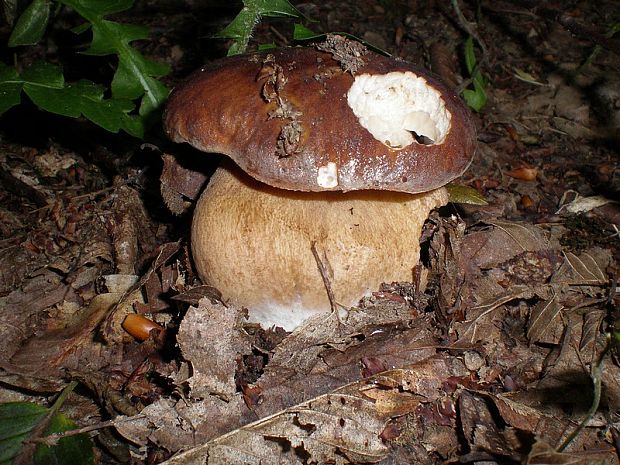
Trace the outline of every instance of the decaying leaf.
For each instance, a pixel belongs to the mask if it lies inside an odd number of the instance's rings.
[[[579,438],[572,448],[575,452],[569,453],[557,453],[549,444],[561,441],[565,435],[575,427],[575,422],[558,411],[552,413],[544,404],[544,397],[539,397],[543,392],[522,392],[515,394],[507,393],[499,395],[481,392],[472,393],[465,391],[460,396],[460,415],[466,440],[472,449],[472,458],[476,456],[475,451],[486,453],[488,458],[500,456],[509,457],[518,463],[553,464],[588,464],[592,463],[611,464],[617,461],[614,450],[605,446],[602,439],[589,432],[583,437]]]
[[[165,463],[169,465],[206,463],[211,464],[277,463],[282,464],[302,464],[302,456],[310,459],[314,463],[376,463],[387,455],[387,448],[379,437],[382,430],[385,425],[386,419],[377,414],[372,401],[363,397],[355,388],[345,387],[238,429],[174,457]]]
[[[606,315],[606,311],[594,309],[590,309],[585,313],[584,318],[583,329],[579,346],[580,352],[591,346],[593,346],[599,333],[602,322]]]
[[[553,282],[565,282],[571,284],[582,286],[590,285],[597,286],[604,286],[609,283],[609,279],[604,270],[610,261],[609,252],[597,249],[585,252],[578,256],[570,252],[565,252],[565,261],[561,268],[553,278]]]
[[[193,368],[192,376],[188,381],[191,389],[189,394],[195,398],[207,397],[212,394],[228,401],[236,394],[236,388],[234,376],[238,365],[238,361],[242,355],[250,352],[250,345],[248,337],[242,330],[242,325],[243,312],[238,307],[227,307],[220,303],[213,304],[206,298],[202,298],[197,306],[189,308],[180,326],[177,341],[186,360],[190,361]]]
[[[168,154],[163,154],[162,159],[164,163],[163,169],[160,178],[161,183],[160,188],[162,196],[167,207],[176,215],[180,215],[186,211],[191,204],[183,199],[195,200],[198,196],[208,177],[201,172],[187,168],[181,165],[176,157]]]
[[[480,340],[484,336],[486,340],[492,332],[493,321],[496,317],[495,313],[501,306],[516,299],[528,299],[534,296],[533,290],[526,286],[515,286],[510,291],[498,296],[493,301],[471,308],[467,313],[468,319],[462,322],[455,323],[454,326],[459,336],[458,343],[472,344]]]
[[[131,416],[117,416],[116,430],[126,438],[136,444],[143,445],[151,442],[173,452],[199,446],[227,431],[235,430],[242,424],[252,421],[240,395],[227,402],[213,395],[203,399],[184,399],[174,400],[170,398],[163,398],[146,407],[138,414]]]
[[[515,451],[515,444],[511,444],[512,437],[508,433],[510,431],[499,426],[488,404],[484,398],[471,393],[467,391],[463,391],[460,396],[459,401],[459,415],[464,435],[472,454],[481,452],[491,454],[489,458],[496,456],[502,456],[510,458],[514,460],[520,458]]]
[[[333,315],[308,321],[301,330],[293,332],[277,346],[262,376],[257,382],[262,391],[262,402],[254,408],[261,417],[300,403],[355,380],[362,376],[363,368],[359,361],[372,356],[376,362],[386,367],[406,366],[428,357],[434,353],[433,347],[439,342],[431,331],[432,321],[429,317],[412,320],[411,308],[406,302],[394,303],[386,307],[368,305],[358,309],[352,309],[347,317],[340,322]]]
[[[617,463],[617,459],[613,455],[606,451],[588,451],[579,454],[573,453],[566,453],[558,452],[545,441],[539,437],[536,442],[532,447],[525,461],[525,465],[593,465],[611,465]]]
[[[63,383],[59,372],[65,369],[97,371],[101,367],[110,363],[107,359],[114,349],[109,351],[103,350],[100,344],[93,341],[93,331],[113,306],[131,308],[132,303],[141,298],[139,293],[126,294],[126,288],[119,291],[102,294],[95,296],[87,307],[79,308],[73,316],[65,318],[63,327],[53,327],[27,340],[23,345],[10,359],[10,367],[9,371],[33,378],[57,378],[59,383]]]
[[[390,417],[413,412],[421,402],[431,402],[442,396],[442,383],[451,376],[464,374],[445,358],[434,357],[405,368],[388,371],[341,387],[333,391],[261,419],[176,456],[167,461],[166,465],[207,463],[211,465],[256,463],[271,464],[300,464],[307,463],[328,464],[375,463],[386,457],[389,450],[380,437]]]
[[[528,322],[527,338],[531,341],[539,343],[549,327],[559,314],[563,308],[563,305],[559,302],[559,298],[557,294],[553,293],[550,299],[541,301],[532,308]],[[556,327],[562,327],[563,325],[556,325]],[[557,343],[558,339],[551,342]]]
[[[568,252],[562,256],[559,244],[550,238],[550,234],[538,226],[500,221],[492,221],[492,229],[480,229],[464,235],[444,222],[442,226],[444,234],[436,234],[430,247],[437,257],[437,263],[432,268],[446,270],[440,279],[437,301],[440,311],[448,315],[464,313],[464,319],[453,323],[460,343],[474,344],[483,334],[486,341],[497,337],[501,312],[504,305],[533,299],[537,300],[527,320],[527,337],[532,342],[557,343],[561,334],[556,331],[552,334],[547,333],[548,327],[561,328],[562,325],[551,325],[558,317],[563,308],[577,309],[585,306],[574,301],[575,293],[583,293],[593,297],[600,296],[603,288],[610,283],[605,271],[610,261],[609,253],[595,248],[578,255]],[[461,242],[460,252],[454,252],[456,240]]]
[[[570,202],[561,206],[557,213],[559,213],[565,210],[570,213],[575,214],[588,212],[594,209],[605,205],[613,201],[611,200],[599,195],[596,196],[582,197],[578,195]]]
[[[241,355],[250,352],[249,340],[241,325],[244,315],[241,309],[234,307],[227,307],[220,303],[213,303],[207,298],[202,298],[196,307],[189,308],[180,326],[177,341],[183,355],[192,369],[180,372],[173,380],[184,391],[189,385],[188,397],[180,400],[163,399],[143,409],[140,415],[146,419],[122,423],[117,428],[125,437],[141,445],[149,440],[171,451],[176,451],[201,444],[251,421],[256,417],[245,406],[242,395],[236,390],[235,375]],[[157,421],[161,415],[162,421]]]

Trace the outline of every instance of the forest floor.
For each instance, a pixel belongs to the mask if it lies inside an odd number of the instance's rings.
[[[222,305],[215,290],[199,283],[188,249],[192,202],[185,197],[180,216],[171,214],[162,201],[160,179],[166,156],[194,166],[207,155],[166,140],[158,124],[142,142],[123,134],[109,134],[88,122],[46,114],[26,101],[0,118],[0,401],[31,401],[47,406],[71,380],[79,382],[61,409],[81,427],[94,426],[93,438],[100,463],[319,463],[444,464],[449,463],[618,464],[620,455],[620,369],[618,353],[620,301],[616,286],[620,273],[620,41],[613,34],[620,20],[620,3],[610,0],[597,2],[461,1],[457,12],[448,1],[364,0],[293,3],[313,22],[305,24],[315,31],[350,33],[395,56],[432,70],[456,89],[472,88],[462,51],[471,33],[488,102],[472,115],[478,132],[478,148],[473,163],[457,182],[476,190],[488,205],[451,204],[432,215],[422,254],[430,275],[425,287],[408,283],[377,283],[377,292],[365,299],[346,321],[314,321],[292,334],[244,323],[242,309]],[[164,81],[171,87],[207,61],[225,56],[227,43],[211,36],[232,20],[240,6],[213,1],[142,1],[115,19],[149,26],[152,36],[138,45],[143,54],[172,66]],[[110,61],[73,53],[81,44],[67,30],[79,24],[74,14],[60,13],[42,45],[18,52],[25,63],[42,57],[63,64],[67,78],[110,76]],[[292,45],[292,20],[273,18],[261,22],[250,44]],[[128,314],[142,314],[166,330],[152,332],[139,341],[122,327]]]

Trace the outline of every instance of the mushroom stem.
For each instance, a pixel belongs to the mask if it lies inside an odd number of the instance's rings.
[[[276,189],[253,179],[231,162],[225,162],[215,173],[196,206],[192,228],[192,251],[197,270],[202,280],[218,289],[226,300],[248,307],[250,320],[268,327],[276,325],[291,331],[314,313],[330,311],[330,303],[311,248],[312,243],[322,252],[336,302],[346,307],[355,306],[361,298],[375,290],[381,282],[411,281],[413,269],[419,261],[419,239],[423,224],[431,210],[448,202],[448,195],[444,188],[421,194],[410,194],[384,191],[326,192],[301,192]]]

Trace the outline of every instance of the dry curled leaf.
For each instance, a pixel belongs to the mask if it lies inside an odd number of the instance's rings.
[[[207,180],[207,176],[203,173],[182,166],[176,158],[168,154],[163,154],[162,159],[164,163],[163,169],[160,178],[160,190],[165,203],[173,214],[178,215],[184,213],[190,204],[184,201],[184,198],[195,200]]]

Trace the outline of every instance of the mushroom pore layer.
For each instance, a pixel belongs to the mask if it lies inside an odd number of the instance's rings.
[[[251,178],[230,161],[217,170],[197,204],[192,227],[192,249],[196,267],[203,281],[217,288],[226,299],[249,308],[250,321],[259,322],[265,327],[276,325],[291,331],[312,314],[328,311],[331,306],[311,248],[313,242],[327,269],[336,302],[347,307],[356,305],[362,297],[375,290],[381,282],[412,281],[412,271],[419,259],[419,240],[422,226],[431,210],[447,202],[447,192],[442,188],[422,194],[371,191],[310,193],[286,191],[268,186]]]

